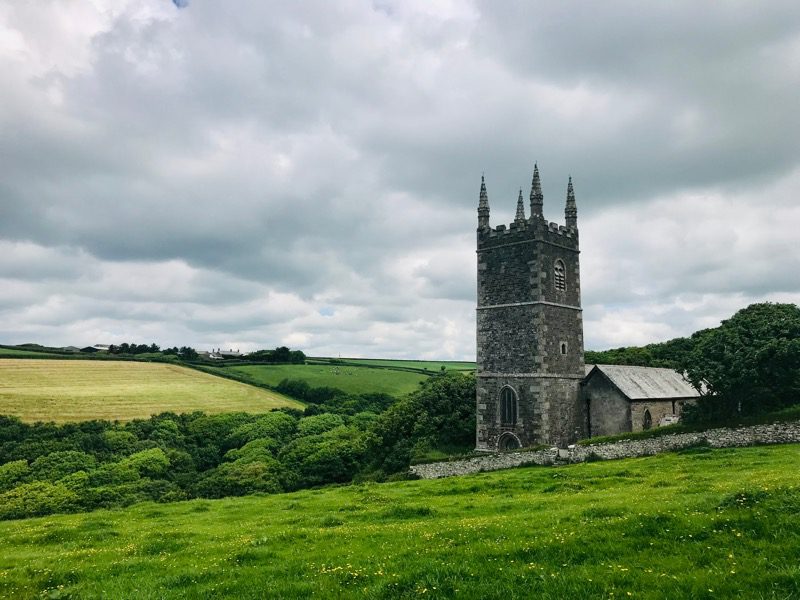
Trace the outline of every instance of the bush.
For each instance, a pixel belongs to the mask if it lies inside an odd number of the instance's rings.
[[[140,477],[158,478],[165,474],[170,463],[164,451],[159,448],[155,448],[136,453],[120,461],[120,466],[124,468],[129,468],[137,472]]]
[[[92,470],[96,465],[96,461],[94,457],[84,452],[78,451],[61,451],[51,453],[45,456],[37,458],[31,465],[31,472],[34,479],[41,480],[45,480],[54,482],[72,473]]]
[[[297,427],[297,419],[283,412],[276,411],[260,417],[254,422],[245,424],[236,428],[225,440],[224,447],[229,448],[240,447],[253,440],[261,438],[272,438],[283,444],[295,433]]]
[[[306,417],[300,420],[298,426],[298,432],[299,436],[317,435],[344,425],[344,420],[340,415],[327,413]]]
[[[230,463],[225,463],[213,470],[198,483],[195,490],[198,496],[209,498],[221,498],[227,496],[240,496],[256,492],[277,493],[282,491],[283,467],[278,461],[270,457],[264,457],[254,461],[237,461]]]
[[[21,482],[29,475],[30,471],[27,461],[23,460],[16,460],[0,466],[0,492],[8,490],[14,487],[17,483]]]
[[[363,434],[356,429],[341,426],[321,434],[296,438],[279,453],[279,459],[286,468],[286,488],[295,489],[329,483],[341,483],[350,481],[359,469],[366,449]]]
[[[16,519],[46,515],[58,512],[69,512],[80,507],[78,495],[63,484],[55,484],[43,481],[37,481],[20,485],[13,489],[0,495],[0,519]]]

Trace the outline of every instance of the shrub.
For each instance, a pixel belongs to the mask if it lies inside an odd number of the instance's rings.
[[[29,475],[30,471],[27,461],[23,460],[12,461],[0,466],[0,492],[13,488],[16,484],[24,480]]]
[[[344,425],[344,419],[339,415],[328,413],[324,413],[318,415],[306,417],[300,420],[298,427],[298,436],[317,435]]]
[[[79,471],[88,471],[94,469],[96,465],[96,461],[94,457],[84,452],[76,451],[61,451],[51,453],[45,456],[37,458],[31,465],[32,476],[36,479],[54,482],[72,473]]]
[[[37,481],[20,485],[13,489],[0,495],[0,519],[15,519],[39,516],[60,512],[68,512],[79,508],[79,502],[78,495],[63,484],[55,484],[43,481]]]

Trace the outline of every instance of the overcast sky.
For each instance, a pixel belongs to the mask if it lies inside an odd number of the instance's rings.
[[[249,350],[285,344],[313,355],[475,359],[475,215],[481,174],[486,174],[493,225],[511,221],[520,186],[527,199],[534,160],[542,173],[546,218],[562,223],[567,176],[573,176],[578,204],[586,349],[600,349],[665,340],[711,326],[753,301],[800,301],[800,2],[541,2],[396,0],[295,2],[180,0],[21,0],[0,3],[0,343],[87,344],[129,341]]]

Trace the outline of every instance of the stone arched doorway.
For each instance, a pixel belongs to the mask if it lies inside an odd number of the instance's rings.
[[[507,432],[501,435],[498,441],[498,450],[502,451],[506,451],[513,450],[521,448],[521,443],[518,437],[512,433]]]

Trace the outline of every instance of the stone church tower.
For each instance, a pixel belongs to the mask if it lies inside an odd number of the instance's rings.
[[[543,213],[543,198],[538,169],[535,165],[530,196],[530,218],[526,218],[522,190],[519,195],[515,219],[509,226],[490,227],[488,197],[485,182],[482,176],[478,212],[477,249],[477,449],[491,451],[543,444],[566,445],[581,437],[585,429],[585,411],[580,398],[580,383],[584,377],[583,334],[580,283],[577,211],[571,177],[568,183],[564,226],[546,222]]]

